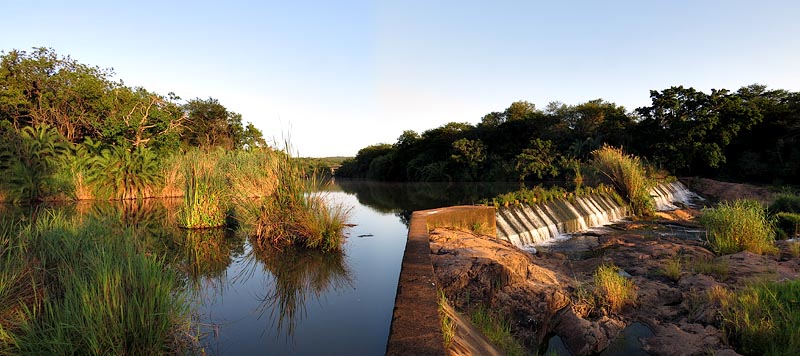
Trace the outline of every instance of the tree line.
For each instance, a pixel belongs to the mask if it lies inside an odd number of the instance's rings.
[[[67,56],[62,56],[48,48],[35,48],[31,51],[12,50],[0,56],[0,129],[6,137],[27,127],[47,126],[55,129],[65,141],[74,144],[82,144],[88,141],[103,147],[146,148],[161,156],[188,147],[221,147],[229,149],[266,145],[261,132],[251,123],[244,124],[241,115],[231,111],[214,98],[203,99],[197,98],[181,103],[181,98],[173,93],[161,95],[140,87],[126,86],[122,80],[114,80],[114,70],[83,64]]]
[[[409,130],[402,133],[395,143],[376,144],[361,149],[355,157],[346,161],[337,171],[337,176],[392,181],[521,181],[580,178],[582,164],[588,160],[590,152],[606,144],[618,147],[643,158],[649,165],[679,175],[697,175],[722,179],[769,183],[800,183],[800,93],[753,84],[733,92],[725,89],[713,90],[709,93],[681,86],[650,92],[651,105],[630,111],[614,103],[598,99],[575,105],[552,102],[542,109],[527,101],[516,101],[503,111],[487,113],[477,125],[455,121],[420,133]]]

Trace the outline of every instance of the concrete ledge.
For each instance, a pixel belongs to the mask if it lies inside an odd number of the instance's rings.
[[[429,355],[442,356],[446,355],[438,308],[437,288],[430,256],[428,225],[429,217],[438,226],[446,226],[449,219],[455,221],[457,226],[471,226],[476,223],[488,224],[484,227],[494,234],[495,222],[494,208],[479,206],[458,206],[446,208],[414,212],[411,218],[406,246],[402,262],[386,355],[414,355],[425,356]]]

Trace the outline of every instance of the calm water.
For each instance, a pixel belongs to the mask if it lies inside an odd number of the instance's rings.
[[[351,223],[356,225],[348,230],[342,253],[325,254],[286,248],[282,251],[254,251],[245,236],[221,230],[187,231],[175,227],[175,215],[182,200],[150,200],[142,202],[74,204],[40,209],[60,210],[66,214],[92,215],[135,228],[152,253],[161,256],[181,274],[194,303],[194,317],[203,334],[202,343],[208,355],[384,355],[388,337],[399,272],[407,234],[407,225],[411,211],[473,202],[518,188],[518,185],[446,184],[403,184],[341,181],[328,189],[331,200],[351,206]],[[2,205],[0,215],[23,217],[31,213]]]

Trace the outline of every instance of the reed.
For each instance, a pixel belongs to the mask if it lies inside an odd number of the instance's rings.
[[[765,211],[758,202],[750,200],[738,200],[731,202],[724,202],[713,208],[705,209],[699,219],[700,223],[707,229],[707,241],[714,251],[719,254],[729,254],[746,250],[757,254],[774,253],[778,250],[774,245],[774,228]]]
[[[184,192],[184,204],[181,208],[178,215],[178,223],[180,227],[192,229],[218,227],[225,225],[227,212],[229,204],[225,179],[222,171],[218,166],[222,152],[218,152],[214,155],[208,153],[204,154],[195,151],[186,155],[185,181]]]
[[[595,294],[598,299],[600,305],[606,309],[609,313],[615,314],[620,312],[626,305],[634,303],[637,298],[636,288],[632,281],[621,275],[618,268],[612,265],[602,265],[594,272],[595,290]]]
[[[652,183],[648,177],[644,166],[638,157],[631,155],[625,154],[622,149],[604,145],[603,147],[592,152],[593,160],[593,165],[597,171],[601,173],[624,197],[628,202],[631,208],[632,213],[636,215],[652,215],[655,209],[655,205],[653,200],[649,193]]]
[[[775,282],[751,285],[737,292],[722,297],[722,305],[720,314],[722,327],[729,340],[735,347],[738,352],[748,355],[795,355],[800,348],[800,315],[800,280],[783,282]]]
[[[250,233],[256,245],[261,246],[269,245],[276,246],[297,245],[325,251],[340,250],[343,239],[343,231],[347,225],[350,209],[341,204],[330,202],[326,193],[320,191],[323,183],[314,175],[306,177],[303,168],[296,159],[287,153],[278,153],[273,166],[273,175],[276,181],[275,187],[270,195],[255,202],[241,202],[242,218],[250,229]]]
[[[9,344],[12,353],[35,354],[111,354],[144,355],[178,352],[192,341],[185,338],[188,333],[188,303],[180,289],[175,275],[160,258],[145,255],[130,230],[92,219],[80,224],[61,215],[45,215],[19,233],[27,249],[26,259],[35,262],[42,275],[35,280],[42,296],[40,304],[24,302],[23,314],[27,319],[17,326]]]

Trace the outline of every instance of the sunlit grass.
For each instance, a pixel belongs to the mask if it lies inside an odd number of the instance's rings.
[[[632,213],[636,215],[651,215],[655,209],[655,205],[650,193],[651,181],[647,176],[645,169],[639,158],[632,155],[625,154],[622,149],[604,145],[603,147],[592,152],[594,167],[613,184],[629,203]]]
[[[526,355],[527,352],[523,345],[511,334],[511,321],[505,320],[494,314],[482,305],[480,305],[472,312],[471,319],[473,325],[485,335],[490,341],[507,355]]]
[[[618,268],[612,265],[602,265],[594,272],[595,293],[600,305],[612,314],[619,313],[626,305],[633,304],[637,298],[636,288],[632,281],[621,275]]]
[[[714,208],[705,209],[699,219],[700,223],[707,229],[707,241],[714,251],[719,254],[728,254],[746,250],[757,254],[772,253],[778,251],[774,245],[774,231],[772,223],[768,218],[765,211],[757,201],[738,200],[731,202],[724,202]]]

